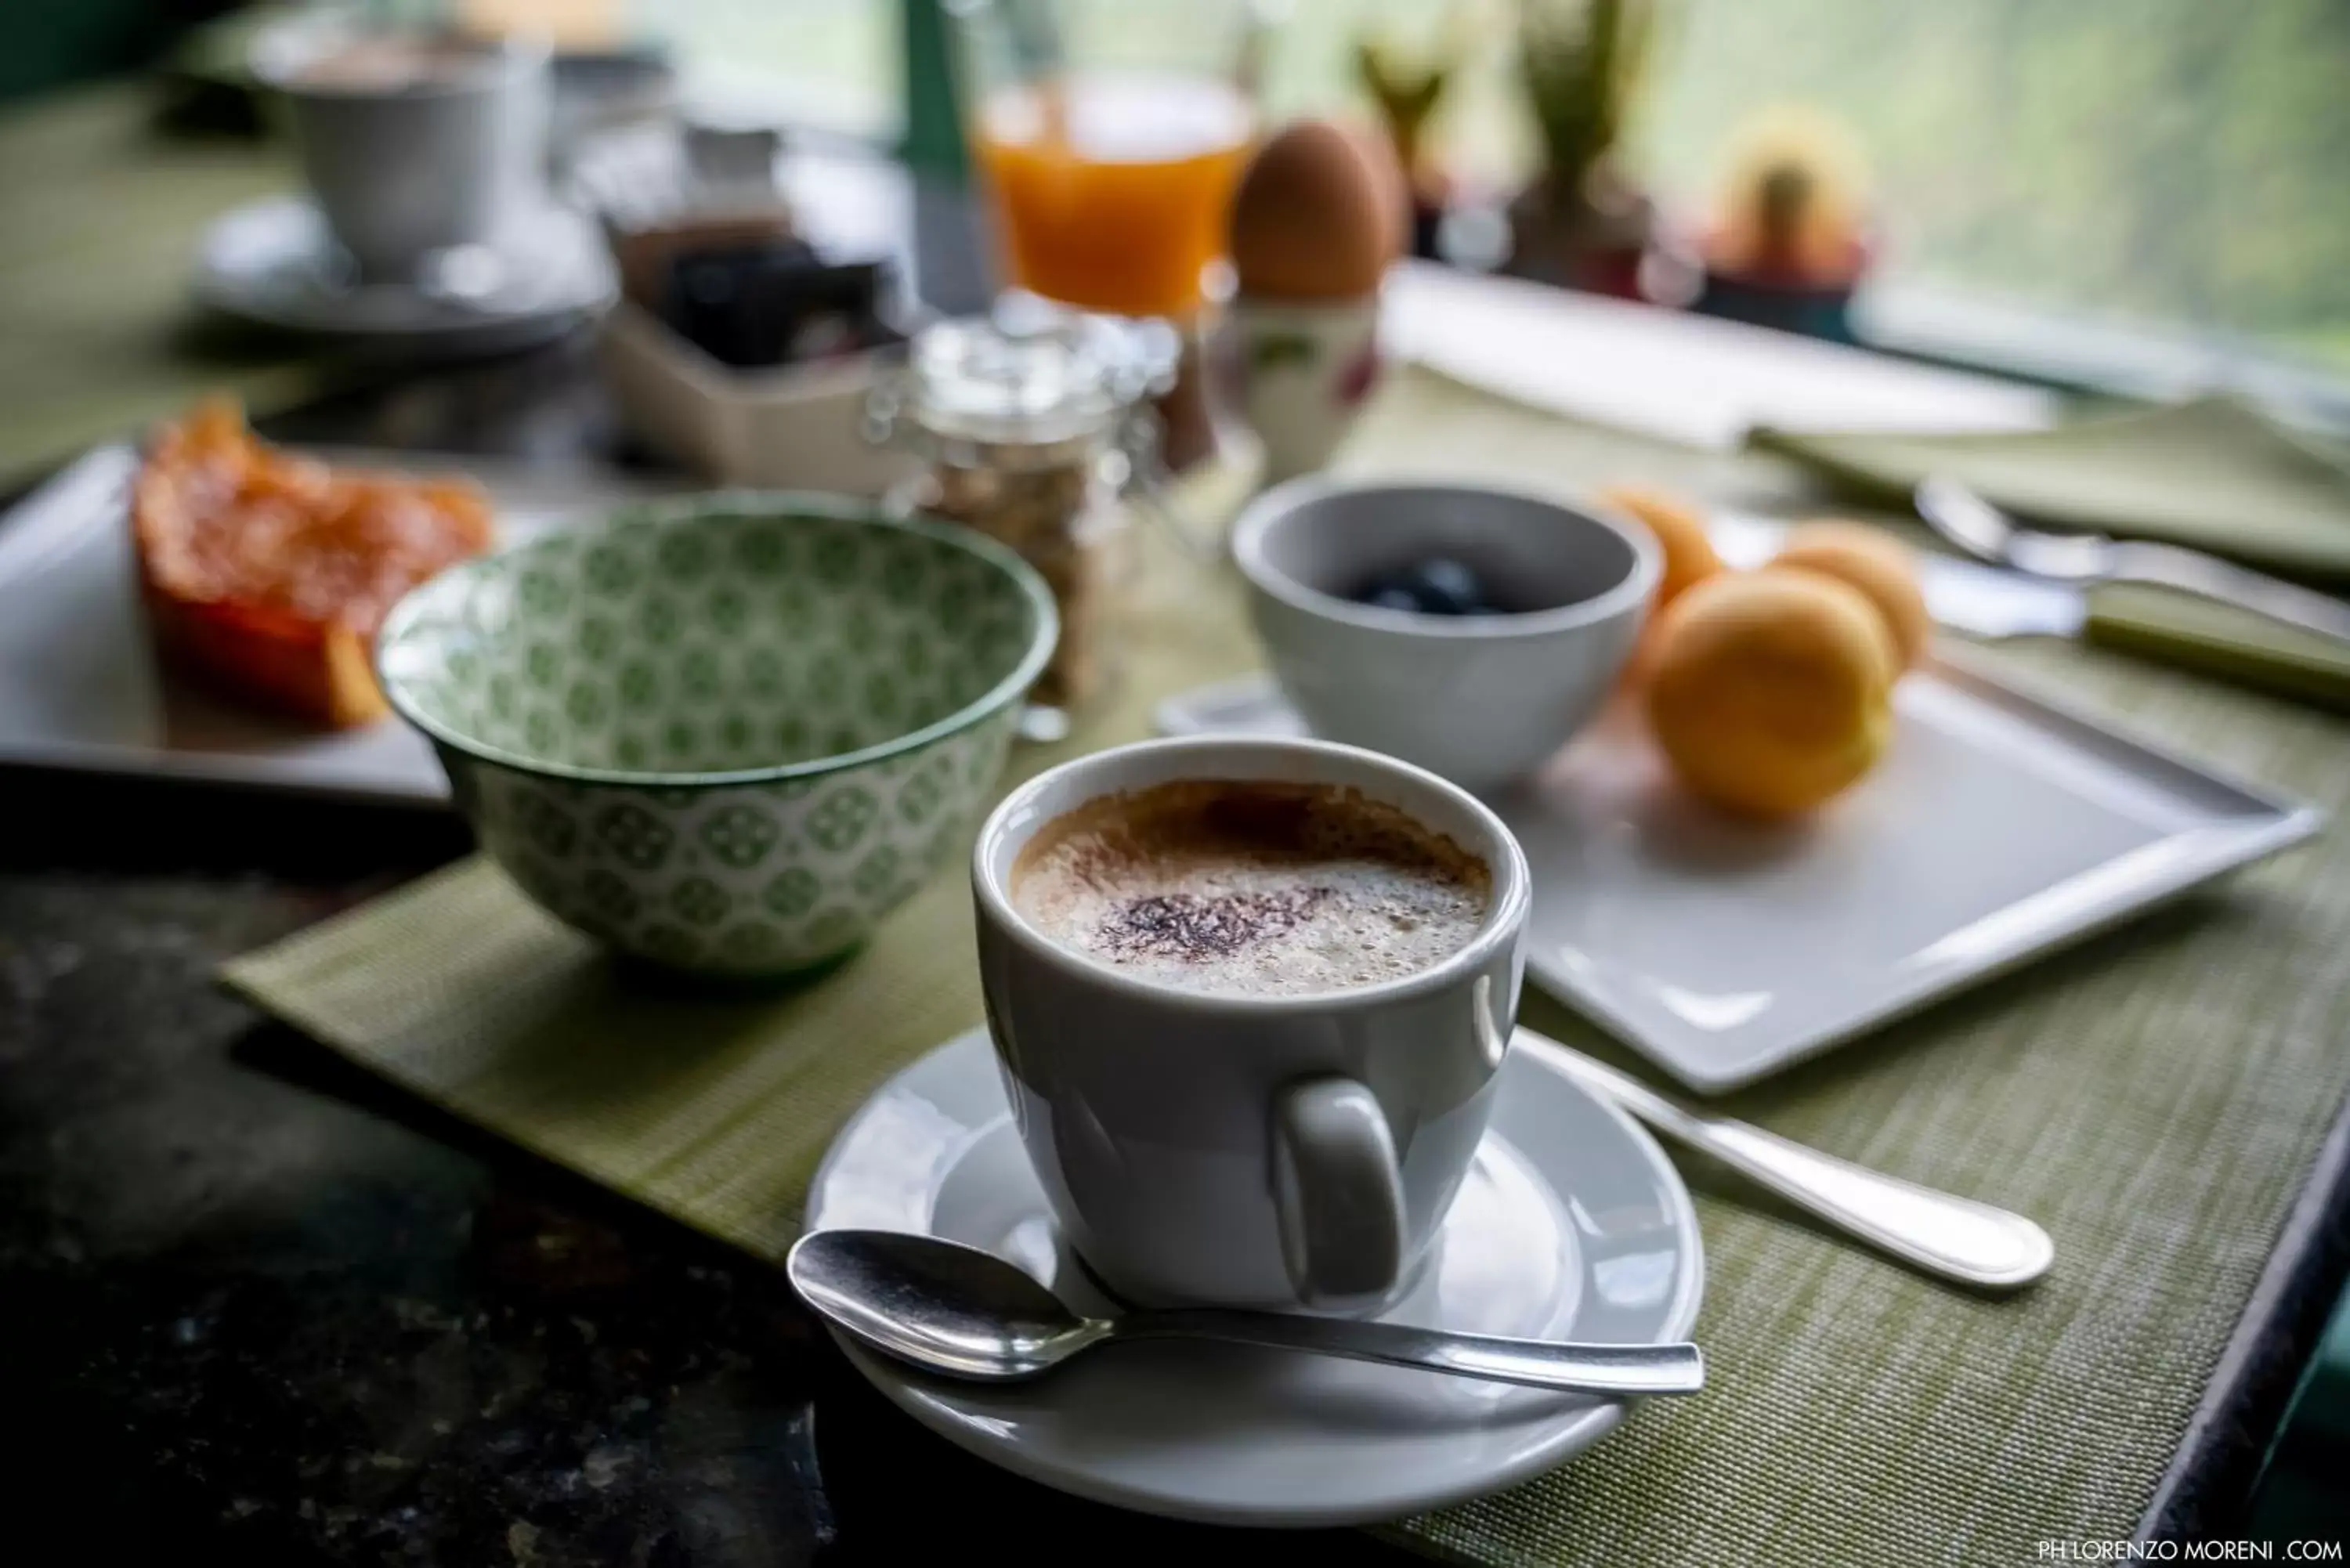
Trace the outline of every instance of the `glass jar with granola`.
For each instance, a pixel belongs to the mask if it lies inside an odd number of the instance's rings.
[[[872,435],[921,452],[927,470],[892,497],[898,504],[976,527],[1018,552],[1041,574],[1055,594],[1062,622],[1061,643],[1033,694],[1035,703],[1069,712],[1099,695],[1111,678],[1107,599],[1114,590],[1126,518],[1120,497],[1155,482],[1158,428],[1150,400],[1172,383],[1178,344],[1166,324],[1086,315],[1024,300],[989,316],[936,322],[915,336],[903,373],[876,389],[868,406]]]

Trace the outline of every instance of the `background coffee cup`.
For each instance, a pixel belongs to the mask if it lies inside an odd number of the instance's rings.
[[[442,32],[370,27],[335,17],[302,17],[266,30],[254,47],[255,76],[287,99],[305,178],[329,227],[367,282],[411,282],[437,254],[464,245],[495,244],[504,230],[536,216],[541,208],[550,111],[548,52],[543,45],[521,39],[484,40]],[[426,58],[425,68],[400,68],[401,56]]]
[[[1381,1303],[1409,1281],[1451,1204],[1483,1132],[1519,993],[1529,881],[1522,852],[1501,820],[1470,794],[1418,769],[1353,748],[1314,742],[1204,738],[1141,743],[1076,759],[1016,788],[983,826],[972,860],[981,973],[988,1020],[1026,1151],[1068,1239],[1105,1283],[1129,1302],[1359,1310]],[[1276,996],[1201,993],[1139,978],[1057,943],[1014,909],[1008,878],[1020,850],[1040,827],[1088,800],[1185,779],[1312,782],[1348,787],[1400,810],[1483,858],[1492,876],[1488,914],[1469,942],[1437,966],[1399,980],[1332,992]]]
[[[1661,567],[1659,548],[1642,528],[1607,513],[1509,490],[1442,483],[1350,483],[1306,477],[1265,492],[1243,512],[1233,531],[1233,558],[1249,582],[1252,617],[1284,692],[1315,734],[1402,757],[1476,791],[1492,788],[1532,773],[1600,709],[1635,644]],[[1356,604],[1347,596],[1373,579],[1436,556],[1460,560],[1507,604],[1543,607],[1510,615],[1445,617]]]

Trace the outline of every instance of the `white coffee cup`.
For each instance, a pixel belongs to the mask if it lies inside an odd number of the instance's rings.
[[[1409,1284],[1456,1192],[1485,1129],[1520,992],[1529,878],[1522,851],[1498,816],[1469,794],[1421,770],[1364,751],[1318,742],[1199,737],[1128,745],[1066,763],[1014,789],[982,827],[972,860],[981,975],[988,1022],[1025,1149],[1066,1236],[1105,1285],[1131,1303],[1367,1311]],[[1045,826],[1086,802],[1180,780],[1305,782],[1348,787],[1399,810],[1478,856],[1491,871],[1491,898],[1485,919],[1465,945],[1431,968],[1399,979],[1331,992],[1265,996],[1186,990],[1119,969],[1055,940],[1015,909],[1009,878],[1022,848]]]
[[[329,15],[297,17],[264,32],[252,52],[255,76],[288,100],[304,175],[327,223],[366,282],[412,282],[439,256],[462,246],[494,244],[512,226],[539,214],[545,205],[544,173],[551,110],[549,52],[543,43],[519,39],[477,40],[427,31],[376,28]],[[432,58],[430,69],[399,69],[402,54]],[[384,66],[369,69],[371,50]]]
[[[1253,501],[1233,526],[1232,556],[1249,584],[1252,618],[1284,692],[1315,735],[1373,749],[1424,766],[1473,790],[1492,790],[1534,772],[1602,707],[1635,644],[1661,570],[1661,552],[1644,528],[1605,509],[1484,484],[1429,482],[1349,482],[1311,476],[1275,487]],[[1525,613],[1451,618],[1357,603],[1348,597],[1372,579],[1434,556],[1461,561],[1503,602]]]

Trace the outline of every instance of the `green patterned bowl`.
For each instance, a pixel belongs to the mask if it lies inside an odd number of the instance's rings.
[[[1014,553],[953,524],[888,518],[869,504],[824,496],[721,494],[621,513],[605,525],[552,535],[446,571],[405,597],[389,616],[378,643],[378,670],[393,708],[430,738],[484,847],[530,896],[558,917],[621,950],[676,969],[747,976],[816,966],[847,951],[938,869],[960,861],[1002,768],[1024,694],[1052,652],[1058,628],[1049,589]]]

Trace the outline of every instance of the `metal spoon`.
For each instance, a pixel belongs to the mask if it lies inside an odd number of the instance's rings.
[[[2350,639],[2350,604],[2184,546],[2141,540],[2117,540],[2097,534],[2057,534],[2027,529],[1965,485],[1947,477],[1934,476],[1918,483],[1912,497],[1918,513],[1939,536],[1977,559],[2082,587],[2100,582],[2136,582],[2166,587],[2238,607],[2278,621],[2335,639]]]
[[[1734,1119],[1700,1115],[1656,1093],[1633,1077],[1529,1029],[1515,1032],[1514,1048],[1534,1053],[1593,1094],[1617,1106],[1660,1134],[1711,1156],[1806,1211],[1926,1272],[1982,1289],[2013,1290],[2039,1279],[2054,1263],[2054,1245],[2045,1231],[2027,1217],[1884,1175]]]
[[[819,1314],[877,1350],[950,1376],[987,1382],[1031,1378],[1101,1343],[1151,1337],[1193,1337],[1311,1352],[1566,1392],[1607,1396],[1690,1394],[1702,1388],[1702,1355],[1695,1345],[1582,1345],[1503,1338],[1365,1321],[1224,1310],[1145,1311],[1106,1319],[1083,1317],[1018,1268],[987,1252],[938,1238],[885,1231],[838,1230],[811,1232],[795,1245],[786,1260],[786,1273],[804,1300]]]

